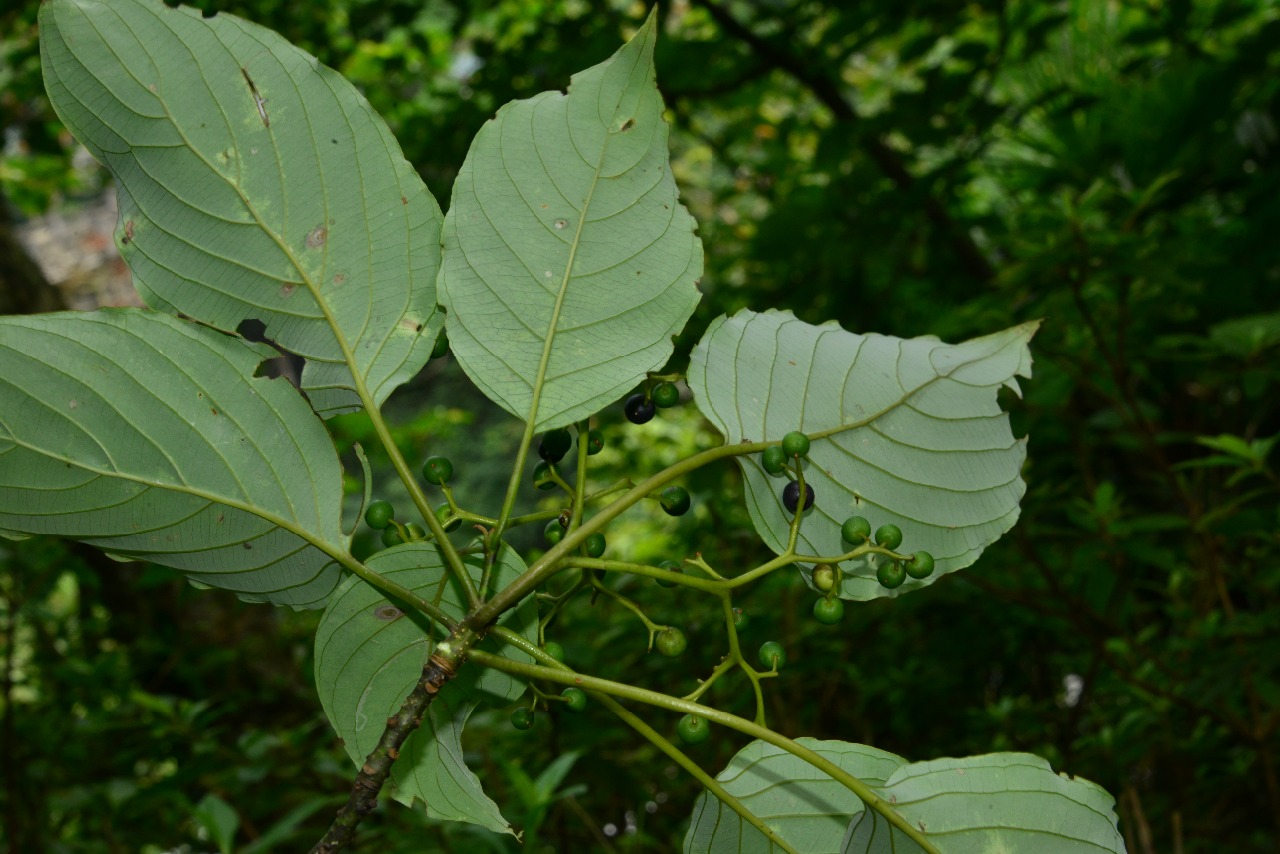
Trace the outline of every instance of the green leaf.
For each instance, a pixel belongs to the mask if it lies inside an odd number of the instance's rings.
[[[205,19],[197,9],[167,7],[156,0],[49,0],[39,10],[41,53],[47,89],[57,114],[117,180],[120,210],[117,241],[144,302],[154,308],[180,313],[229,332],[250,317],[264,322],[267,337],[308,360],[301,380],[313,407],[325,417],[359,407],[356,388],[365,385],[377,405],[424,364],[440,328],[434,283],[439,265],[439,208],[370,104],[343,77],[268,30],[224,13]]]
[[[909,822],[922,830],[946,854],[1035,851],[1039,854],[1081,854],[1125,851],[1111,796],[1091,781],[1055,774],[1044,759],[1029,754],[1005,753],[957,759],[942,759],[907,765],[897,770],[877,791]],[[841,854],[909,854],[923,850],[874,811],[868,810],[854,818],[840,850]]]
[[[403,611],[378,590],[352,575],[338,588],[316,631],[315,675],[324,711],[358,768],[376,745],[388,717],[395,713],[419,679],[436,640],[448,633],[415,611]],[[510,832],[509,826],[464,761],[460,735],[468,717],[482,698],[506,703],[525,691],[525,683],[497,670],[466,667],[438,693],[422,726],[407,739],[392,770],[395,800],[407,805],[422,800],[430,817],[474,823],[498,832]],[[367,563],[372,570],[437,603],[449,614],[461,620],[467,610],[465,594],[446,568],[438,550],[429,544],[411,543],[377,553]],[[535,605],[531,598],[499,622],[536,642],[537,618]],[[504,548],[497,565],[496,584],[502,588],[526,569],[518,555]],[[485,647],[527,663],[507,646],[485,641]],[[465,560],[478,581],[481,574],[482,560],[473,556]]]
[[[829,556],[847,552],[839,528],[850,515],[866,516],[874,529],[891,522],[905,534],[900,554],[924,550],[935,556],[937,571],[924,581],[911,579],[895,590],[886,590],[875,579],[874,566],[865,558],[843,564],[842,599],[865,600],[919,589],[944,574],[968,566],[1016,521],[1025,486],[1019,474],[1025,455],[1025,439],[1015,440],[996,396],[1002,386],[1019,393],[1016,376],[1029,376],[1031,361],[1027,343],[1039,324],[1033,322],[953,346],[931,337],[907,339],[849,333],[833,323],[812,327],[786,312],[742,312],[715,320],[692,354],[688,380],[698,406],[730,443],[781,439],[788,431],[801,430],[814,439],[803,473],[816,494],[815,508],[803,518],[796,548],[802,554]],[[791,517],[780,500],[786,479],[767,475],[756,456],[738,458],[744,474],[749,512],[759,534],[779,555],[785,551]]]
[[[216,795],[208,793],[193,810],[193,818],[203,827],[222,854],[230,854],[234,849],[234,839],[240,823],[239,816],[231,805]]]
[[[796,849],[807,854],[838,853],[851,816],[863,809],[862,802],[842,784],[779,747],[757,740],[740,750],[717,777],[724,787]],[[761,833],[705,790],[696,801],[683,849],[690,854],[779,850]],[[881,785],[907,760],[876,748],[842,742],[801,738],[797,741],[870,785]]]
[[[702,252],[692,219],[679,201],[669,162],[663,103],[655,85],[653,51],[657,30],[654,12],[631,41],[606,62],[573,76],[568,94],[549,92],[504,106],[477,134],[457,179],[443,231],[444,259],[439,282],[452,351],[470,378],[496,403],[541,431],[585,418],[636,385],[647,371],[659,369],[672,353],[671,337],[682,329],[700,298],[695,285],[702,272]]]
[[[339,580],[339,569],[329,555],[346,552],[348,539],[341,530],[341,466],[323,425],[287,381],[252,377],[258,363],[275,352],[165,314],[127,309],[0,318],[0,533],[10,536],[49,534],[81,540],[116,555],[148,560],[178,569],[197,582],[238,592],[243,598],[302,607],[321,606]]]

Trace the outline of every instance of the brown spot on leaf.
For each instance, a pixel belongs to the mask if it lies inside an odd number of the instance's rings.
[[[242,548],[245,550],[252,550],[253,546],[249,543],[246,542],[242,544]]]
[[[131,219],[126,221],[122,241],[125,246],[133,240],[135,232],[135,226],[134,221]]]
[[[294,293],[297,287],[296,283],[284,283],[279,290],[279,294],[281,298],[288,298]]]
[[[627,132],[632,129],[635,125],[635,121],[634,116],[633,118],[629,118],[624,122],[620,128],[620,132]]]
[[[327,235],[328,229],[323,226],[317,226],[308,233],[305,239],[306,246],[309,248],[318,248],[324,245],[327,239]]]
[[[397,619],[404,614],[399,608],[389,604],[382,604],[374,609],[373,614],[376,619],[389,622]]]
[[[339,273],[335,274],[332,281],[334,285],[340,285],[345,282],[347,277],[345,273]]]
[[[399,321],[400,326],[416,333],[420,331],[423,325],[410,318],[404,318]]]
[[[211,412],[215,417],[219,414],[217,409],[215,408],[211,408]]]
[[[403,194],[400,198],[402,205],[408,205],[408,200]]]

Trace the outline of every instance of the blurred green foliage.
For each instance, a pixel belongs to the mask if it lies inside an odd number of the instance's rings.
[[[1280,16],[1273,3],[1223,0],[936,3],[687,0],[667,5],[657,67],[674,127],[675,170],[707,248],[706,299],[680,343],[674,369],[712,316],[744,306],[789,308],[812,323],[834,318],[851,330],[961,338],[1045,316],[1025,400],[1008,399],[1018,433],[1031,435],[1022,522],[974,566],[914,597],[851,607],[835,628],[811,619],[813,595],[794,574],[774,574],[745,598],[747,646],[782,640],[790,663],[767,687],[771,724],[784,732],[865,742],[915,758],[1027,749],[1116,793],[1130,851],[1272,851],[1280,834],[1280,479],[1272,450],[1280,430]],[[0,837],[12,851],[297,850],[317,839],[346,790],[351,769],[324,723],[310,683],[310,635],[317,616],[243,605],[223,593],[196,592],[157,568],[115,564],[80,547],[32,540],[0,551],[1,754]],[[276,29],[361,85],[443,205],[472,135],[501,103],[567,84],[569,74],[609,54],[646,11],[643,3],[404,0],[201,0],[204,9],[236,13]],[[511,729],[507,709],[478,714],[467,733],[472,765],[536,850],[668,851],[676,848],[697,786],[597,706],[580,717],[542,713],[529,733]],[[0,191],[26,215],[73,198],[102,179],[71,166],[68,142],[41,95],[33,0],[0,11]],[[691,651],[676,662],[645,653],[643,626],[611,602],[573,608],[549,630],[575,668],[681,694],[716,663],[723,642],[716,613],[639,578],[616,583],[658,618],[685,627]],[[519,427],[476,395],[446,358],[393,398],[388,411],[410,458],[444,452],[454,460],[459,501],[492,513]],[[700,553],[724,572],[747,568],[764,556],[746,517],[736,472],[725,466],[692,477],[693,513],[673,521],[655,506],[612,527],[610,552],[652,562]],[[643,475],[716,440],[687,404],[638,429],[607,411],[598,483]],[[386,807],[363,828],[361,851],[517,851],[517,844]],[[370,451],[377,492],[406,508],[359,417],[334,422],[355,493],[361,490],[352,442]],[[720,733],[691,753],[713,772],[742,744]],[[729,679],[706,698],[738,713],[750,707],[746,687]],[[660,730],[674,732],[676,717],[643,712]]]

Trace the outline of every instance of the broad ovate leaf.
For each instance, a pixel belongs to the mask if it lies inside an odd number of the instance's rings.
[[[928,551],[937,559],[934,575],[889,591],[876,582],[874,566],[867,557],[843,563],[842,598],[864,600],[911,591],[975,562],[982,550],[1014,525],[1025,486],[1019,474],[1025,455],[1025,439],[1015,439],[996,395],[1003,386],[1018,392],[1017,376],[1031,376],[1028,342],[1038,325],[1035,321],[952,346],[931,337],[908,339],[847,332],[833,322],[814,327],[786,312],[742,312],[715,320],[692,354],[688,380],[699,408],[730,443],[780,440],[789,431],[803,431],[813,439],[803,472],[816,497],[814,508],[802,518],[796,550],[801,554],[832,557],[851,550],[841,539],[840,526],[852,514],[869,518],[873,530],[886,523],[897,524],[905,535],[899,553]],[[767,544],[781,555],[785,550],[792,516],[781,503],[786,477],[766,474],[757,455],[740,457],[752,522]]]
[[[313,407],[325,417],[359,407],[358,386],[364,385],[377,405],[423,365],[443,322],[436,308],[435,280],[439,265],[440,210],[369,103],[341,76],[269,30],[224,13],[205,19],[197,9],[167,7],[157,0],[49,0],[40,7],[41,52],[47,89],[59,118],[117,180],[120,213],[117,241],[142,297],[150,307],[179,313],[229,332],[249,318],[265,323],[267,337],[307,360],[302,382]]]
[[[347,539],[340,528],[341,469],[333,444],[313,412],[285,380],[253,377],[256,367],[274,351],[165,314],[127,309],[0,318],[0,533],[12,536],[47,534],[79,539],[116,555],[148,560],[178,569],[195,582],[231,590],[248,599],[302,607],[321,606],[339,580],[339,568],[329,556],[347,551]]]
[[[1126,848],[1118,830],[1113,797],[1090,781],[1054,773],[1046,760],[1030,754],[1004,753],[958,759],[943,759],[905,765],[876,790],[906,821],[925,832],[930,841],[947,854],[990,854],[994,852],[1036,852],[1040,854],[1123,854]],[[867,810],[852,819],[839,854],[912,854],[924,850],[874,811]]]
[[[795,849],[810,854],[838,854],[851,816],[863,810],[863,804],[849,789],[805,761],[776,746],[757,740],[740,750],[716,778],[726,790]],[[684,844],[686,854],[731,854],[780,851],[767,837],[705,790],[696,802]],[[871,786],[882,784],[907,761],[893,754],[864,745],[801,738],[796,741]]]
[[[693,220],[679,201],[667,150],[668,130],[654,76],[653,51],[658,29],[653,13],[630,41],[608,60],[573,77],[567,94],[552,91],[506,105],[477,133],[457,180],[443,231],[444,261],[438,282],[452,351],[465,371],[490,398],[516,417],[534,422],[537,430],[562,426],[591,415],[666,362],[672,350],[671,337],[682,329],[697,303],[703,255]]]
[[[388,717],[396,712],[419,679],[435,642],[448,633],[416,612],[403,610],[378,590],[352,575],[338,588],[316,631],[315,675],[325,713],[358,767],[377,744]],[[392,770],[395,799],[409,806],[422,801],[429,817],[474,823],[498,832],[509,832],[509,826],[464,761],[460,735],[469,716],[482,698],[501,703],[516,699],[525,689],[524,683],[504,673],[472,666],[463,668],[436,696],[421,727],[407,739]],[[467,610],[464,593],[433,545],[412,543],[382,551],[368,560],[369,568],[438,605],[449,615],[461,620]],[[536,642],[537,609],[531,599],[507,614],[499,623]],[[504,548],[497,563],[496,584],[501,588],[526,569],[515,552]],[[481,645],[526,662],[531,660],[489,640]],[[480,558],[469,557],[466,564],[479,581],[482,564]]]

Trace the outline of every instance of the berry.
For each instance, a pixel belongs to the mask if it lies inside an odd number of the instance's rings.
[[[923,551],[917,551],[905,565],[905,571],[911,578],[918,579],[922,579],[931,575],[934,569],[934,558],[930,553]]]
[[[446,355],[449,351],[449,341],[446,333],[443,329],[434,344],[430,356],[432,360]]]
[[[875,533],[875,539],[878,545],[891,550],[896,549],[902,542],[903,537],[901,531],[896,525],[890,524],[885,524],[878,528]]]
[[[782,473],[784,469],[786,461],[786,455],[781,446],[775,445],[766,448],[762,455],[762,465],[766,472],[771,475],[777,475]]]
[[[556,472],[555,466],[545,460],[541,460],[534,466],[533,476],[533,480],[538,489],[543,490],[553,489],[557,485],[553,477]]]
[[[604,439],[602,433],[597,429],[592,429],[586,434],[587,450],[588,456],[596,455],[602,451],[604,447]],[[581,442],[583,438],[580,433],[577,440]]]
[[[840,598],[823,598],[816,600],[813,609],[813,615],[818,622],[829,625],[839,623],[843,617],[845,608],[844,603]]]
[[[435,509],[435,513],[437,520],[442,526],[447,533],[457,529],[461,523],[461,519],[453,518],[453,511],[449,504],[446,502],[441,504]]]
[[[882,586],[888,589],[893,589],[902,585],[906,577],[906,573],[901,564],[897,561],[889,561],[878,567],[876,575],[879,582]]]
[[[749,617],[741,608],[733,608],[732,611],[735,630],[740,631],[744,630],[750,622]]]
[[[768,641],[761,645],[759,652],[759,660],[762,666],[768,670],[774,670],[779,669],[786,664],[786,654],[781,644],[775,641]]]
[[[688,491],[682,486],[671,486],[661,491],[660,502],[663,509],[669,516],[682,516],[689,510],[691,502]]]
[[[799,505],[799,483],[796,481],[791,481],[784,487],[783,494],[783,503],[788,512],[795,513]],[[815,494],[812,487],[806,484],[805,489],[806,494],[804,506],[803,510],[807,510],[813,505],[815,498]]]
[[[599,558],[604,554],[606,547],[606,541],[604,535],[599,531],[588,536],[583,543],[583,549],[589,557],[595,558]]]
[[[659,568],[665,569],[674,573],[684,573],[681,564],[677,562],[669,560],[664,560],[659,564]],[[668,588],[673,588],[678,586],[676,582],[664,580],[658,580],[657,583],[661,586]]]
[[[669,627],[658,633],[656,640],[656,647],[659,653],[664,656],[673,658],[678,657],[684,653],[688,645],[687,638],[679,628]]]
[[[682,741],[689,745],[696,745],[704,743],[711,736],[710,723],[705,719],[691,714],[687,714],[681,718],[677,728],[677,734]]]
[[[564,535],[564,530],[559,523],[558,519],[551,519],[544,528],[544,536],[549,544],[554,545],[560,542]]]
[[[810,447],[810,439],[804,434],[797,431],[793,431],[786,434],[783,438],[780,446],[787,457],[803,457],[808,454]]]
[[[816,589],[824,593],[829,592],[835,586],[836,578],[835,570],[829,565],[822,564],[814,567],[812,574],[812,580]]]
[[[572,446],[572,439],[568,431],[562,427],[545,432],[542,436],[539,445],[538,452],[541,458],[551,463],[559,462]]]
[[[378,530],[386,529],[394,517],[394,508],[390,502],[383,500],[371,502],[365,511],[365,520],[369,527]]]
[[[542,645],[547,654],[559,662],[563,663],[565,659],[565,653],[562,645],[554,641],[547,641]]]
[[[388,547],[404,543],[405,541],[402,537],[399,530],[395,527],[390,525],[382,530],[381,540],[383,545]]]
[[[568,687],[562,691],[561,695],[566,702],[567,708],[574,712],[581,712],[586,708],[587,702],[587,698],[586,694],[582,689],[575,687]]]
[[[652,391],[652,397],[653,401],[658,407],[665,408],[669,408],[677,405],[680,401],[680,393],[678,388],[671,382],[664,381],[657,384]]]
[[[533,711],[527,707],[520,707],[513,711],[511,717],[511,724],[515,729],[524,731],[531,729],[534,724],[535,715]]]
[[[866,518],[859,516],[850,516],[843,524],[841,530],[842,539],[849,544],[856,545],[862,543],[870,536],[871,530],[870,523]]]
[[[405,527],[410,540],[413,541],[420,541],[427,538],[427,532],[418,523],[410,522]]]
[[[423,468],[423,477],[428,483],[439,485],[448,481],[453,476],[453,467],[451,461],[444,456],[432,455],[425,461]]]
[[[623,405],[626,418],[634,424],[644,424],[651,420],[656,412],[656,408],[653,402],[640,393],[629,396]]]

